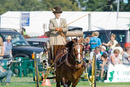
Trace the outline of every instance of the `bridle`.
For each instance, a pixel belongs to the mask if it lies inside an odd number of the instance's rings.
[[[83,49],[83,45],[78,43],[74,43],[72,46],[72,52],[73,50],[72,54],[73,52],[73,56],[77,56],[78,54],[83,55],[83,53],[82,52],[74,53],[74,50],[79,48],[76,48],[77,44],[79,46],[77,47],[82,47]]]
[[[71,56],[73,59],[73,60],[77,61],[75,59],[77,56],[77,55],[81,54],[79,55],[83,56],[83,53],[82,52],[74,53],[75,51],[74,50],[79,48],[76,48],[78,44],[78,47],[82,48],[80,47],[84,48],[83,44],[79,43],[74,43],[72,46],[72,55]],[[82,58],[81,62],[83,60]]]
[[[82,59],[80,64],[77,64],[77,63],[74,65],[73,65],[70,63],[69,63],[68,59],[69,61],[68,56],[69,54],[70,58],[71,58],[76,62],[75,58],[78,54],[80,54],[82,57],[83,53],[79,52],[76,54],[76,56],[73,54],[73,51],[72,53],[71,55],[68,51],[68,53],[66,57],[65,64],[72,69],[74,69],[74,72],[72,73],[75,73],[75,69],[78,69],[82,67],[83,65],[83,59]],[[78,43],[74,43],[72,46],[72,50],[70,51],[72,51],[75,49],[77,48],[74,48],[78,45],[82,47],[83,47],[83,45]]]

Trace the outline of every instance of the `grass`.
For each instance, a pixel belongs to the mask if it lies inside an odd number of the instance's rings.
[[[33,82],[33,77],[21,77],[23,78],[15,77],[11,77],[11,81],[10,86],[1,85],[0,87],[36,87],[34,80]],[[130,83],[129,82],[115,83],[109,83],[97,82],[97,86],[95,87],[130,87]],[[80,81],[76,87],[92,87],[90,86],[88,81]],[[50,80],[51,84],[52,82],[52,87],[56,87],[56,83],[53,83],[53,80]],[[41,85],[40,83],[40,86],[41,87],[44,87],[42,86]]]

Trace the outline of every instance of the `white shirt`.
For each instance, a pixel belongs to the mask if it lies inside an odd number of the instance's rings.
[[[59,28],[60,22],[60,17],[58,20],[56,17],[56,20]]]
[[[113,49],[116,45],[117,44],[119,43],[115,40],[114,39],[113,44],[110,48],[111,49]],[[110,41],[109,42],[110,44]]]
[[[113,54],[115,49],[118,49],[120,51],[119,55],[119,59],[122,60],[122,55],[121,54],[123,51],[122,47],[114,47],[111,52],[111,54]]]
[[[101,56],[100,51],[97,55],[96,53],[96,59],[100,58]],[[93,57],[94,52],[91,52],[90,54],[90,58],[92,61]]]

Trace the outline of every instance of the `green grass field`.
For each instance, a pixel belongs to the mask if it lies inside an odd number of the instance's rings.
[[[36,87],[35,82],[34,82],[32,77],[21,77],[23,78],[15,77],[11,77],[11,82],[9,86],[1,85],[0,87]],[[126,83],[109,83],[97,82],[97,86],[95,87],[130,87],[130,83],[128,82],[129,83],[124,82]],[[76,87],[92,87],[90,86],[88,81],[80,81]],[[50,80],[51,84],[52,82],[52,87],[56,87],[56,83],[53,82],[53,80]],[[40,83],[40,87],[44,87],[41,85]]]

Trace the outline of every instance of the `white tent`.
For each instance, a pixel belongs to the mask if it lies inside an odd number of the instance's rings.
[[[38,36],[44,34],[43,24],[44,25],[45,23],[46,30],[44,31],[48,31],[49,20],[54,17],[53,13],[50,11],[18,11],[9,11],[1,15],[1,27],[4,28],[13,28],[19,30],[21,26],[20,27],[21,21],[21,13],[30,13],[30,17],[29,26],[22,26],[27,29],[26,30],[27,34],[31,36]],[[91,30],[108,29],[129,29],[129,26],[130,12],[119,12],[119,17],[117,21],[117,12],[94,12],[92,13],[91,14]],[[61,15],[61,17],[66,19],[69,26],[73,26],[82,27],[83,29],[83,31],[87,31],[88,29],[88,14],[91,12],[75,11],[64,11]],[[85,15],[87,15],[87,16],[84,17],[76,21],[74,20],[79,18]],[[75,22],[71,23],[73,20]],[[71,24],[69,24],[70,22]]]

